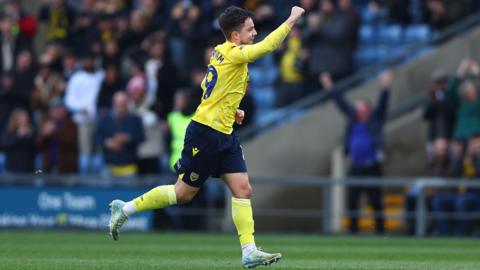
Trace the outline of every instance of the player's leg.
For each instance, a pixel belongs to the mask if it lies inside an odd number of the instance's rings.
[[[119,230],[128,219],[128,217],[137,212],[156,209],[160,209],[171,205],[187,203],[195,196],[199,189],[199,188],[188,185],[179,178],[175,185],[166,185],[158,186],[138,197],[130,201],[126,202],[119,200],[115,200],[110,204],[111,210],[111,217],[109,226],[111,234],[114,240],[118,240]]]
[[[250,199],[252,194],[252,190],[247,173],[245,171],[240,173],[228,173],[223,175],[222,177],[232,193],[232,217],[237,230],[242,248],[242,263],[244,267],[251,268],[261,265],[269,265],[281,259],[282,255],[279,253],[270,254],[257,249],[254,238],[254,226],[253,213]]]
[[[180,160],[175,164],[174,169],[179,177],[175,185],[169,185],[159,186],[136,198],[126,203],[120,200],[115,200],[110,204],[111,209],[110,232],[114,240],[118,239],[118,232],[129,216],[137,212],[163,208],[170,205],[185,203],[191,200],[211,174],[213,164],[216,164],[215,155],[218,151],[215,147],[216,137],[212,135],[208,128],[192,121],[187,128],[185,135],[184,148]]]

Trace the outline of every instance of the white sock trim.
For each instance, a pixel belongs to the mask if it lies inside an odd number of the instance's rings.
[[[122,209],[125,215],[130,216],[137,212],[135,208],[135,204],[132,199],[132,201],[126,202]]]

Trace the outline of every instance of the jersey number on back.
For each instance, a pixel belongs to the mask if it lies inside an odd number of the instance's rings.
[[[211,93],[212,92],[217,81],[218,75],[218,74],[214,66],[210,65],[208,68],[205,80],[205,84],[206,88],[205,95],[204,93],[203,99],[206,99],[210,97]]]

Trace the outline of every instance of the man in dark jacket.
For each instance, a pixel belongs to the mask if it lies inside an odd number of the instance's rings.
[[[349,175],[353,177],[377,177],[382,176],[382,171],[381,164],[382,160],[383,138],[383,128],[385,119],[392,80],[392,73],[388,71],[381,75],[379,79],[382,86],[381,93],[376,107],[372,108],[368,100],[359,100],[355,102],[354,106],[350,105],[344,98],[341,92],[333,90],[333,84],[330,76],[327,72],[321,75],[321,81],[325,89],[329,91],[335,102],[348,119],[348,124],[345,136],[345,144],[351,163]],[[382,192],[380,187],[373,187],[351,186],[348,191],[348,207],[351,217],[350,232],[355,233],[358,231],[357,219],[359,207],[358,203],[361,193],[366,193],[375,211],[376,229],[376,233],[383,233],[384,229],[382,210]]]
[[[145,140],[142,123],[140,118],[128,112],[128,97],[126,93],[122,92],[118,92],[114,95],[113,102],[113,111],[99,120],[96,129],[96,142],[102,147],[105,162],[109,167],[110,173],[114,176],[134,176],[138,171],[136,164],[137,156],[137,146]]]
[[[337,9],[332,0],[323,0],[319,2],[320,7],[320,11],[310,13],[307,18],[307,26],[303,32],[303,39],[309,52],[309,60],[307,66],[309,79],[306,81],[314,84],[306,87],[316,89],[318,85],[320,74],[323,72],[329,72],[335,81],[349,75],[353,70],[353,59],[354,45],[356,42],[356,27],[348,13]]]

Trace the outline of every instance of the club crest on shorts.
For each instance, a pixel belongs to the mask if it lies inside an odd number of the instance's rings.
[[[191,181],[195,181],[199,179],[199,174],[195,173],[196,172],[191,172],[190,175],[190,179]]]
[[[198,154],[200,150],[198,148],[194,147],[192,149],[192,156],[194,156]]]

